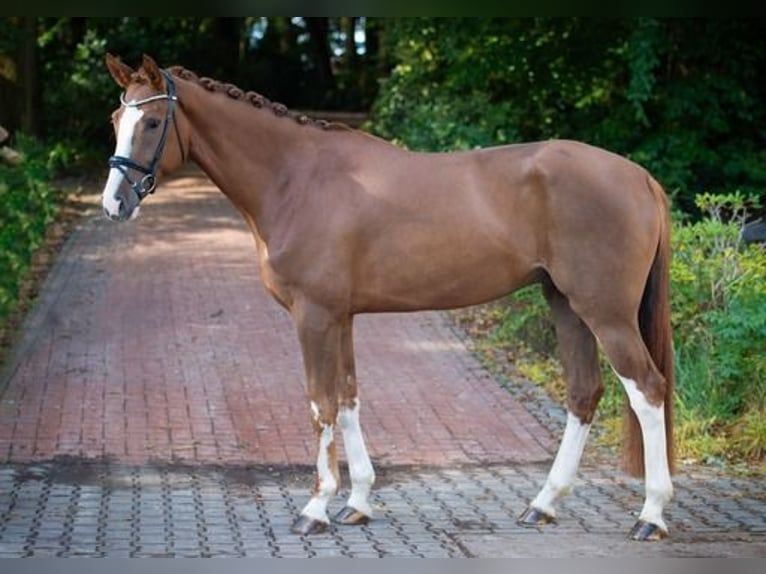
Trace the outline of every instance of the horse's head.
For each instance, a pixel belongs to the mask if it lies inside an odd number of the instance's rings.
[[[120,107],[113,112],[112,121],[116,137],[116,148],[114,154],[109,160],[110,170],[102,197],[103,210],[110,219],[122,221],[135,218],[138,214],[139,203],[154,190],[159,176],[172,171],[183,163],[188,144],[183,137],[184,130],[180,126],[175,84],[169,73],[160,69],[151,57],[144,56],[142,66],[136,71],[109,54],[106,58],[106,64],[114,80],[123,90]]]

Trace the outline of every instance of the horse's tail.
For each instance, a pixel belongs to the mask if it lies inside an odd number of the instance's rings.
[[[654,363],[666,380],[664,406],[668,467],[674,472],[673,411],[674,373],[674,356],[670,315],[670,238],[671,228],[669,202],[663,189],[657,181],[648,175],[648,183],[658,205],[661,216],[661,229],[656,254],[646,284],[639,310],[639,325],[642,337]],[[644,476],[643,443],[639,421],[627,403],[625,409],[626,422],[625,463],[626,471],[635,476]]]

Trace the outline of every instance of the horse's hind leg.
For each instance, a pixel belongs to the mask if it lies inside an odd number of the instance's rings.
[[[544,486],[519,519],[520,525],[538,527],[555,521],[554,503],[557,499],[571,490],[598,403],[604,390],[598,359],[596,340],[587,326],[572,310],[567,299],[548,281],[544,286],[544,292],[549,303],[556,328],[559,355],[567,384],[567,421],[563,437],[557,454]]]
[[[594,330],[614,370],[625,388],[631,407],[640,425],[644,453],[636,452],[632,456],[642,456],[645,473],[645,502],[638,520],[629,536],[636,540],[656,540],[666,537],[668,530],[662,516],[664,507],[672,496],[673,491],[668,458],[664,403],[667,382],[654,364],[637,327],[630,324],[611,323],[603,327],[597,326]]]
[[[362,524],[366,523],[372,515],[372,509],[368,500],[369,494],[375,479],[374,469],[367,451],[359,420],[359,403],[353,347],[352,317],[343,323],[341,338],[341,377],[338,397],[339,401],[338,422],[342,432],[348,463],[351,482],[351,493],[345,507],[334,516],[333,520],[338,523],[349,525]]]

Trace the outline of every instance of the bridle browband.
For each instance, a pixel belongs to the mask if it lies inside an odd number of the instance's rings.
[[[167,138],[169,124],[173,123],[182,156],[184,155],[183,147],[177,124],[174,120],[176,103],[178,99],[176,95],[175,85],[170,74],[161,69],[162,74],[166,81],[167,93],[154,95],[138,101],[126,102],[124,91],[120,97],[121,104],[127,107],[139,107],[150,102],[167,99],[168,103],[165,119],[160,137],[151,162],[147,165],[143,165],[128,157],[114,155],[109,158],[108,162],[109,166],[120,171],[138,198],[139,202],[154,191],[156,186],[156,174],[159,162],[163,154]],[[129,177],[129,168],[145,174],[139,181],[135,181]]]

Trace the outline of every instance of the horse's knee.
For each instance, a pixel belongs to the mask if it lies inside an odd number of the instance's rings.
[[[335,426],[338,416],[338,407],[335,401],[325,398],[318,398],[310,401],[311,418],[316,432],[320,432],[326,426]]]

